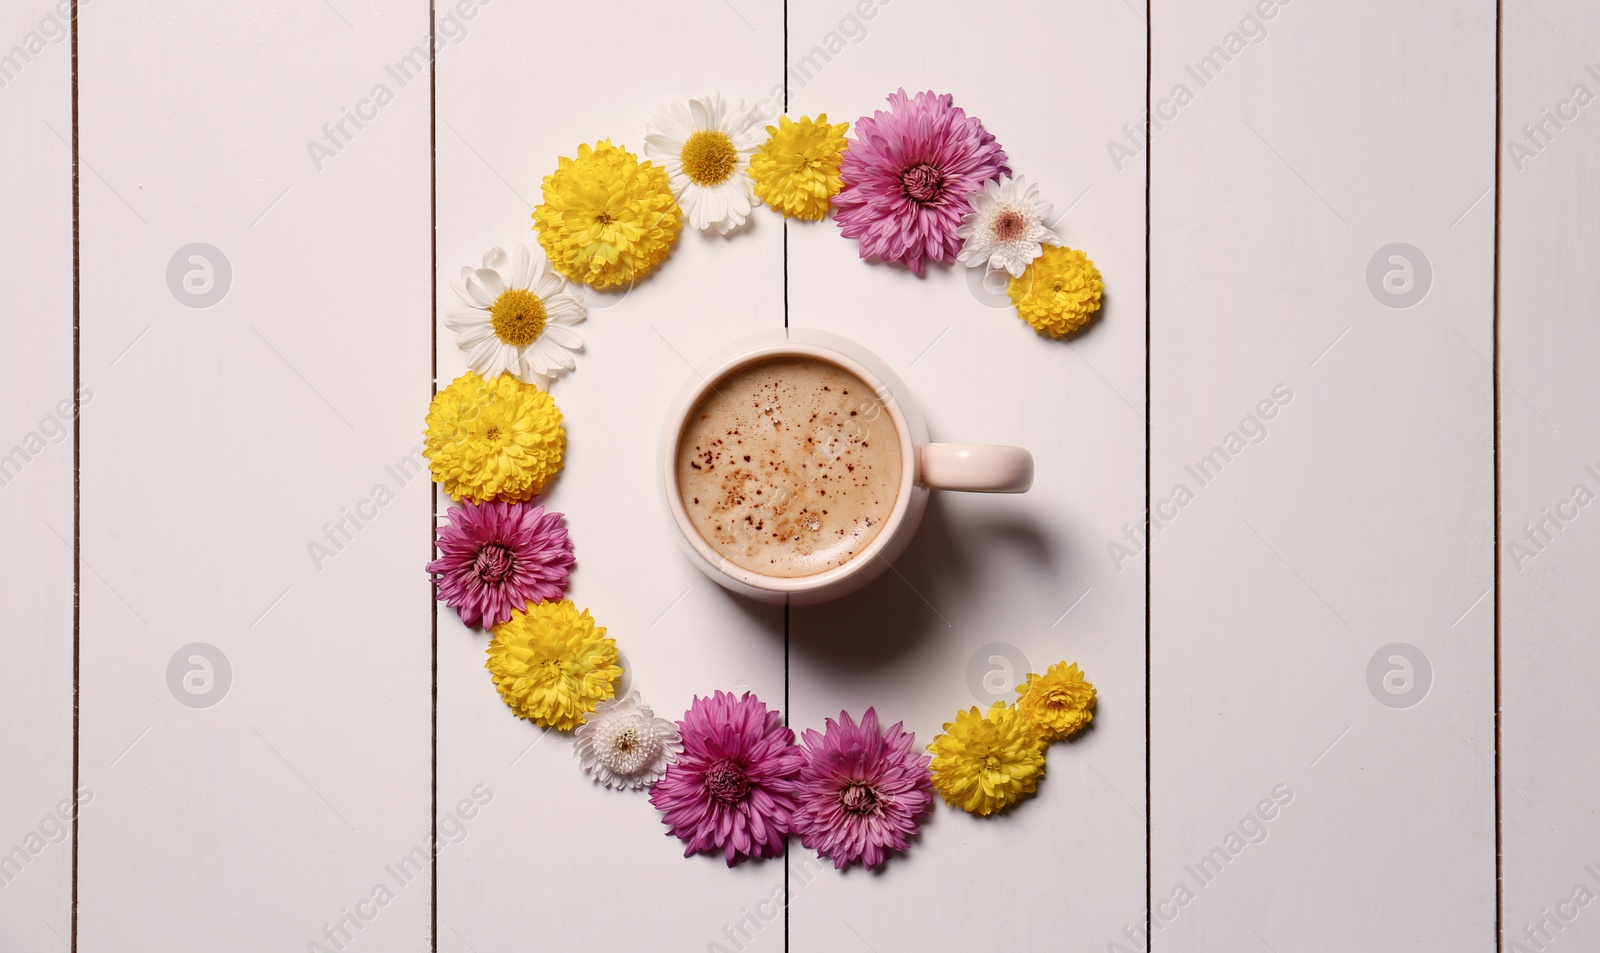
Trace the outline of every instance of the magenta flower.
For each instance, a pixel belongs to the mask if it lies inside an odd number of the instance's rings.
[[[809,729],[804,732],[805,764],[799,773],[793,828],[803,845],[834,861],[837,870],[859,861],[869,870],[882,865],[890,851],[903,851],[932,807],[929,755],[913,750],[914,735],[903,730],[900,722],[881,732],[875,710],[869,707],[858,726],[845,711],[837,722],[827,718],[823,734]]]
[[[964,216],[972,210],[967,194],[978,191],[986,181],[1010,172],[1006,155],[978,119],[953,106],[953,97],[926,91],[909,98],[903,88],[887,97],[892,109],[859,119],[841,161],[842,191],[833,199],[843,236],[860,240],[860,257],[904,262],[914,273],[922,274],[925,259],[947,263],[955,261],[963,242],[956,234]]]
[[[510,619],[512,610],[523,610],[530,604],[561,598],[567,588],[569,572],[574,562],[573,549],[560,513],[546,512],[542,506],[501,502],[475,503],[468,501],[448,509],[450,524],[438,531],[438,548],[442,555],[425,567],[436,579],[440,599],[457,610],[463,622],[472,626],[491,626]]]
[[[651,789],[650,800],[662,813],[670,834],[686,842],[685,855],[721,850],[730,868],[740,859],[770,857],[782,852],[794,805],[795,775],[804,759],[800,749],[793,744],[794,732],[781,724],[781,716],[748,692],[739,698],[718,690],[709,698],[696,697],[679,725],[683,748],[678,760]]]

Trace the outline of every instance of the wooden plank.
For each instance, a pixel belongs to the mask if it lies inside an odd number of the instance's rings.
[[[691,374],[691,366],[737,337],[782,325],[782,229],[779,221],[759,208],[750,227],[726,238],[683,230],[669,260],[628,294],[582,292],[590,308],[577,369],[550,388],[565,417],[569,443],[565,470],[542,502],[566,514],[578,561],[569,595],[617,639],[634,685],[660,716],[679,719],[697,693],[752,690],[774,707],[782,705],[784,666],[782,609],[740,603],[699,574],[680,553],[660,495],[655,448],[666,405]],[[493,795],[463,843],[444,847],[439,860],[439,949],[468,953],[526,945],[533,922],[542,948],[591,946],[702,948],[783,880],[780,863],[750,863],[729,871],[720,857],[685,858],[644,793],[600,790],[579,770],[569,737],[512,717],[484,670],[486,635],[464,628],[450,608],[439,608],[439,806],[442,816],[478,788]],[[442,316],[456,302],[447,281],[493,246],[535,241],[531,220],[543,177],[582,143],[608,138],[640,155],[647,121],[659,102],[721,91],[730,98],[760,99],[781,79],[783,26],[780,7],[734,0],[695,6],[693,44],[685,48],[679,11],[634,2],[604,13],[605,69],[595,69],[595,10],[579,6],[487,5],[460,44],[446,48],[439,59],[439,383],[442,388],[467,366]],[[600,922],[572,913],[586,895],[628,911]],[[779,949],[782,937],[769,932],[754,949]]]
[[[428,481],[403,470],[418,444],[430,366],[428,5],[417,1],[375,9],[334,0],[289,11],[143,2],[86,5],[82,13],[80,80],[83,175],[82,366],[97,395],[83,417],[82,776],[98,797],[83,817],[79,878],[81,950],[124,949],[130,936],[180,938],[185,946],[242,950],[428,948],[429,877],[394,883],[387,871],[430,837],[430,594],[420,571],[430,550]],[[409,81],[394,72],[409,57]]]
[[[5,345],[0,351],[0,519],[9,531],[0,561],[0,587],[8,607],[0,679],[0,721],[9,727],[0,743],[9,778],[0,795],[0,948],[54,950],[71,931],[72,822],[76,812],[72,772],[73,462],[71,64],[69,17],[52,3],[18,3],[0,10],[0,135],[6,142],[6,175],[0,183],[0,217],[13,226],[0,235]]]
[[[1496,926],[1496,786],[1504,847],[1504,950],[1578,946],[1595,929],[1571,898],[1600,887],[1581,783],[1590,767],[1586,573],[1595,561],[1580,486],[1600,496],[1600,464],[1581,413],[1595,227],[1583,219],[1595,142],[1575,85],[1600,95],[1592,12],[1550,0],[1505,7],[1504,196],[1494,195],[1494,5],[1155,4],[1152,145],[1144,143],[1144,7],[1113,0],[1006,8],[1031,33],[1075,38],[1048,88],[1015,85],[1016,40],[950,28],[962,11],[885,2],[774,8],[741,0],[695,8],[689,55],[680,18],[638,4],[606,21],[607,70],[595,70],[593,11],[452,4],[440,19],[438,110],[429,111],[426,4],[379,11],[334,0],[296,12],[85,3],[82,34],[83,286],[82,815],[80,949],[120,949],[131,934],[224,949],[491,949],[593,941],[572,900],[600,883],[642,915],[607,921],[608,942],[750,950],[974,945],[1139,950],[1148,882],[1158,949],[1486,948]],[[1094,730],[1053,752],[1038,799],[989,821],[940,807],[911,855],[875,877],[835,874],[796,843],[785,866],[683,858],[643,795],[593,790],[567,746],[507,714],[482,667],[485,638],[439,609],[437,815],[432,788],[428,486],[416,455],[431,363],[444,385],[465,365],[441,319],[432,356],[427,294],[493,245],[532,240],[528,216],[555,158],[606,135],[637,150],[657,101],[712,91],[769,100],[787,78],[794,113],[854,121],[895,88],[938,87],[985,121],[1106,275],[1108,305],[1091,332],[1065,343],[1036,338],[962,270],[923,277],[861,262],[833,223],[788,225],[759,208],[752,228],[728,239],[685,232],[667,266],[628,295],[594,296],[578,372],[552,388],[569,424],[570,462],[546,502],[567,513],[581,560],[572,592],[623,644],[633,683],[668,717],[713,688],[754,689],[802,728],[872,704],[928,741],[957,708],[988,700],[986,686],[1064,657],[1082,663],[1103,694]],[[939,499],[897,571],[835,605],[781,611],[732,600],[682,560],[658,501],[654,454],[662,409],[698,360],[737,336],[784,324],[854,336],[901,370],[939,439],[1024,443],[1037,455],[1040,478],[1028,497]],[[67,948],[73,853],[59,821],[72,794],[72,456],[60,405],[71,398],[70,59],[42,3],[0,13],[0,126],[8,135],[8,346],[0,351],[0,450],[34,446],[0,483],[0,511],[16,534],[0,568],[17,634],[7,641],[2,852],[21,846],[30,860],[0,877],[0,948]],[[1494,375],[1500,346],[1503,753],[1494,739]],[[1145,498],[1145,157],[1152,159],[1151,528],[1137,529]],[[1146,665],[1151,679],[1152,865],[1146,874]],[[1495,202],[1503,213],[1500,338],[1492,313]],[[430,122],[437,137],[437,274],[430,241]],[[1153,656],[1144,654],[1147,540]],[[787,917],[765,912],[788,876]],[[439,880],[423,869],[436,832]]]
[[[880,877],[838,872],[797,843],[791,845],[790,949],[1100,949],[1143,907],[1145,879],[1144,560],[1114,558],[1106,546],[1139,520],[1144,494],[1144,182],[1142,162],[1118,174],[1096,136],[1138,116],[1145,93],[1145,23],[1128,5],[1106,2],[1010,4],[993,27],[961,28],[972,12],[947,3],[790,6],[791,112],[850,122],[888,106],[883,97],[899,88],[947,93],[998,138],[1014,171],[1039,185],[1068,244],[1086,250],[1104,274],[1107,304],[1090,331],[1070,341],[1041,338],[1019,320],[1001,285],[963,267],[932,266],[921,280],[900,267],[864,263],[834,222],[789,224],[790,325],[825,328],[861,342],[897,369],[927,416],[934,440],[1019,444],[1036,456],[1037,481],[1025,497],[935,494],[920,533],[894,568],[861,592],[835,603],[791,610],[790,724],[821,729],[825,718],[874,706],[888,724],[902,719],[923,746],[960,710],[1007,695],[1026,672],[1063,659],[1079,662],[1102,694],[1094,727],[1078,740],[1052,746],[1037,798],[1000,817],[977,818],[940,803],[908,856],[888,863]],[[1049,88],[1018,87],[1019,73],[1003,67],[1023,57],[1048,56]],[[1026,35],[1094,37],[1061,57],[1019,39]]]
[[[1496,925],[1492,587],[1493,521],[1492,315],[1495,4],[1154,3],[1151,294],[1152,509],[1152,852],[1155,947],[1162,950],[1377,948],[1488,950]]]
[[[1600,919],[1581,898],[1600,894],[1597,828],[1586,783],[1595,770],[1595,746],[1589,729],[1599,708],[1590,687],[1600,656],[1590,635],[1598,606],[1591,581],[1600,560],[1600,537],[1584,517],[1600,486],[1596,425],[1585,411],[1597,393],[1587,359],[1596,352],[1596,331],[1590,316],[1600,282],[1587,263],[1600,248],[1600,231],[1590,213],[1598,193],[1593,177],[1600,125],[1590,114],[1600,93],[1600,60],[1592,46],[1600,15],[1590,4],[1508,4],[1504,12],[1500,307],[1501,547],[1500,553],[1502,746],[1500,783],[1504,868],[1504,950],[1576,949],[1600,936]]]

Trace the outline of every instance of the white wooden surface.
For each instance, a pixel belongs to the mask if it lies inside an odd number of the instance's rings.
[[[1290,3],[1202,88],[1187,70],[1239,25],[1247,4],[1157,3],[1153,82],[1158,103],[1177,82],[1194,88],[1193,100],[1153,138],[1152,155],[1152,507],[1165,526],[1151,534],[1152,875],[1157,950],[1493,949],[1495,928],[1493,596],[1494,474],[1491,377],[1493,238],[1495,10],[1492,3]],[[1390,308],[1391,292],[1368,287],[1369,259],[1395,241],[1416,246],[1432,265],[1431,289],[1411,308]],[[1413,649],[1431,666],[1431,687],[1411,708],[1391,708],[1377,699],[1404,694],[1403,671],[1373,693],[1367,676],[1374,654],[1397,642],[1414,648],[1381,652],[1380,668]],[[1280,784],[1286,797],[1260,835],[1226,840]],[[1226,850],[1210,869],[1191,874],[1217,846]]]
[[[0,852],[0,946],[9,949],[53,949],[71,933],[73,756],[72,748],[73,438],[71,59],[64,17],[54,43],[40,35],[41,51],[19,67],[0,73],[0,129],[4,129],[4,176],[0,178],[0,220],[14,224],[0,233],[0,284],[4,294],[4,344],[0,349],[0,519],[6,529],[0,573],[6,604],[0,686],[0,758],[7,767],[7,781],[0,785]],[[41,8],[10,4],[0,11],[0,36],[19,37],[38,26]],[[25,852],[12,860],[14,847]]]
[[[1592,213],[1600,193],[1595,183],[1600,125],[1577,100],[1600,96],[1600,61],[1593,47],[1600,14],[1591,4],[1563,2],[1506,8],[1505,49],[1501,302],[1503,538],[1501,547],[1503,744],[1501,792],[1506,879],[1504,923],[1507,937],[1535,950],[1529,938],[1578,950],[1600,938],[1600,916],[1574,903],[1581,890],[1600,896],[1596,843],[1600,836],[1591,790],[1598,752],[1591,731],[1600,707],[1589,686],[1600,659],[1593,637],[1596,600],[1592,579],[1600,561],[1600,543],[1589,504],[1600,489],[1600,434],[1589,412],[1597,393],[1589,362],[1600,343],[1592,316],[1600,281],[1587,264],[1600,249],[1600,231]],[[1522,126],[1544,122],[1531,144]]]
[[[45,3],[19,0],[0,11],[0,58],[39,31],[38,52],[0,62],[4,209],[0,448],[37,447],[0,488],[4,526],[0,850],[27,856],[0,873],[0,950],[487,950],[597,945],[703,950],[789,881],[789,916],[760,921],[743,950],[1141,949],[1148,895],[1156,950],[1490,950],[1583,949],[1600,937],[1600,915],[1571,898],[1600,890],[1593,811],[1594,539],[1577,486],[1600,496],[1592,403],[1595,107],[1562,106],[1578,83],[1600,98],[1594,11],[1575,0],[1451,3],[1014,2],[996,23],[949,2],[625,4],[613,13],[505,1],[440,6],[436,96],[429,86],[427,4],[326,2],[264,8],[92,0],[77,20],[82,337],[73,351],[73,58]],[[1094,730],[1053,750],[1039,798],[994,821],[939,808],[912,853],[875,876],[816,869],[809,851],[729,871],[715,858],[684,859],[643,798],[590,787],[565,740],[509,717],[483,670],[483,637],[431,610],[428,483],[411,474],[435,361],[441,386],[465,366],[427,296],[491,246],[529,240],[540,178],[581,142],[607,137],[636,149],[658,101],[712,91],[778,102],[787,72],[792,112],[853,121],[898,86],[948,91],[987,124],[1106,275],[1107,305],[1095,327],[1069,343],[1037,339],[966,274],[866,266],[832,223],[788,225],[766,210],[731,240],[685,233],[667,265],[629,294],[593,295],[579,370],[552,389],[568,421],[570,462],[546,502],[567,513],[580,558],[571,594],[620,640],[637,687],[666,715],[713,687],[754,690],[802,727],[871,703],[927,740],[957,708],[982,701],[984,675],[1065,658],[1080,662],[1103,692]],[[698,359],[735,336],[785,323],[855,336],[900,368],[938,439],[1024,443],[1037,454],[1040,479],[1027,497],[937,499],[914,551],[860,596],[787,614],[729,599],[680,560],[649,467],[662,407]],[[82,376],[79,725],[73,724],[73,439],[50,420],[72,393],[74,360]],[[213,304],[191,291],[226,258],[232,280]],[[67,827],[75,766],[83,788],[76,861]],[[1148,16],[1155,138],[1143,147]],[[438,835],[438,864],[391,874]],[[1533,156],[1512,146],[1543,121]]]
[[[401,887],[384,872],[430,835],[430,593],[416,582],[430,545],[430,485],[419,476],[404,485],[389,469],[412,455],[429,395],[429,100],[424,73],[318,171],[304,143],[389,76],[382,68],[429,33],[426,7],[416,2],[373,11],[312,6],[290,12],[151,2],[94,4],[81,11],[79,85],[82,178],[82,368],[97,395],[82,417],[81,776],[98,795],[81,817],[78,948],[119,949],[130,935],[201,948],[300,950],[347,910],[372,912],[357,941],[370,949],[423,949],[430,920],[430,878]],[[231,687],[219,704],[198,710],[177,702],[165,675],[174,651],[192,642],[213,645],[231,663]],[[231,262],[232,288],[209,308],[187,307],[168,286],[168,257],[191,242],[209,242]],[[374,514],[360,529],[347,522],[336,555],[314,558],[308,546],[348,512]],[[396,895],[381,908],[366,903],[383,883]],[[378,507],[380,484],[395,498]]]
[[[750,691],[781,708],[784,688],[783,609],[733,601],[680,556],[660,497],[656,434],[667,405],[695,363],[731,339],[783,323],[782,221],[760,208],[750,229],[728,239],[684,230],[667,264],[630,291],[584,295],[590,307],[578,369],[550,388],[568,428],[567,463],[543,502],[567,515],[578,562],[568,594],[617,640],[634,687],[664,716],[679,718],[694,696],[719,687]],[[439,612],[439,795],[441,812],[482,783],[495,793],[470,838],[440,855],[438,949],[464,953],[525,947],[534,928],[540,948],[589,946],[600,936],[623,950],[665,945],[698,950],[783,884],[781,863],[747,864],[730,871],[719,857],[686,858],[649,803],[634,792],[600,791],[579,771],[569,738],[511,717],[483,671],[487,635],[464,628],[450,609]],[[610,68],[593,70],[594,48],[580,39],[595,13],[587,8],[499,4],[485,7],[466,38],[439,55],[439,267],[449,276],[493,246],[536,240],[531,217],[543,177],[582,143],[608,138],[640,155],[646,122],[662,97],[700,95],[718,88],[753,99],[779,81],[783,57],[781,9],[748,4],[736,11],[717,2],[697,5],[695,42],[718,55],[689,55],[674,41],[681,12],[641,5],[633,18],[608,18],[606,46],[621,56]],[[466,369],[462,354],[441,321],[438,364],[441,387]],[[761,949],[782,949],[781,929],[763,934]],[[439,313],[456,301],[442,276]]]
[[[1051,746],[1038,798],[1005,816],[983,819],[939,805],[913,853],[875,876],[818,874],[814,854],[792,847],[790,942],[794,950],[1013,949],[1099,949],[1142,909],[1144,890],[1144,580],[1142,559],[1130,559],[1119,573],[1103,546],[1142,511],[1144,454],[1143,167],[1120,177],[1106,165],[1103,144],[1080,131],[1112,128],[1142,110],[1145,25],[1119,3],[1019,3],[1014,13],[1045,31],[1096,36],[1096,54],[1057,61],[1062,89],[1102,88],[1104,94],[1059,101],[1052,121],[1039,122],[1038,99],[1015,95],[1014,76],[992,66],[1015,54],[1013,35],[951,30],[948,22],[897,2],[880,8],[860,41],[841,52],[791,97],[791,111],[848,121],[886,107],[883,96],[896,88],[948,90],[998,138],[1014,171],[1041,185],[1068,243],[1088,249],[1111,289],[1096,327],[1071,343],[1040,338],[1017,318],[1002,288],[971,287],[966,270],[933,269],[921,280],[901,269],[865,265],[832,222],[789,225],[790,324],[824,327],[859,340],[900,368],[937,441],[1023,444],[1035,453],[1037,481],[1026,496],[936,494],[917,542],[885,579],[839,603],[791,610],[790,723],[810,726],[873,705],[891,722],[903,719],[924,745],[962,708],[989,707],[984,675],[1003,681],[1063,659],[1078,661],[1101,693],[1094,729],[1077,741]],[[839,11],[819,3],[790,8],[790,59],[797,62],[839,27]]]

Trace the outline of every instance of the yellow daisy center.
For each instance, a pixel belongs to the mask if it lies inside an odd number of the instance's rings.
[[[497,298],[490,309],[492,325],[497,337],[505,344],[516,347],[525,347],[535,341],[546,327],[547,312],[543,301],[539,296],[526,289],[508,289]]]
[[[692,134],[685,143],[680,155],[683,170],[694,183],[704,186],[716,186],[729,178],[737,162],[738,154],[730,137],[723,132],[712,130],[702,130]]]

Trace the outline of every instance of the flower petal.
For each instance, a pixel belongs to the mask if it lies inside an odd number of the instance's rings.
[[[544,332],[544,337],[562,347],[575,350],[583,347],[583,340],[577,332],[569,327],[562,325],[551,323],[546,325]]]
[[[515,246],[506,279],[508,287],[525,289],[530,288],[533,283],[534,267],[533,268],[534,256],[527,243]]]
[[[456,330],[488,324],[491,320],[490,312],[481,308],[453,306],[446,309],[446,327]]]

